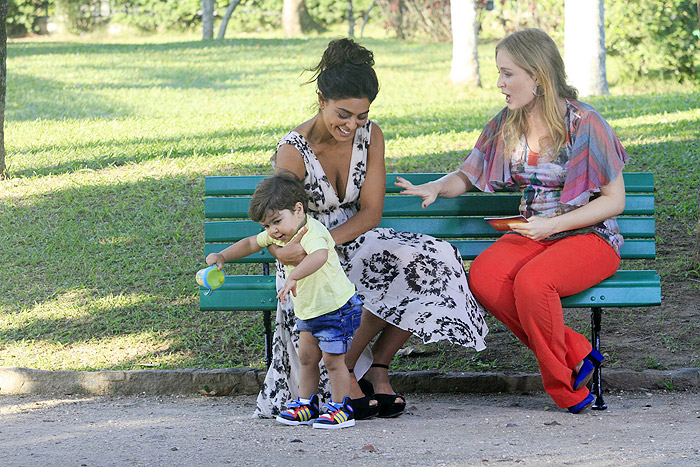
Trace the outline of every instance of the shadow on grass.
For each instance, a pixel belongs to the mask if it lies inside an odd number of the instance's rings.
[[[277,54],[286,47],[297,48],[301,45],[315,50],[319,47],[325,47],[327,40],[323,39],[285,39],[263,38],[237,39],[233,38],[214,41],[204,41],[200,40],[157,43],[98,43],[76,42],[28,42],[8,44],[8,59],[37,55],[80,55],[84,54],[97,55],[106,55],[123,54],[140,55],[144,53],[152,53],[156,54],[176,51],[185,52],[209,51],[230,48],[236,50],[249,48],[268,53],[273,52]]]
[[[700,109],[700,91],[686,93],[672,92],[661,94],[643,94],[584,98],[583,100],[593,105],[598,112],[609,121],[621,118],[635,118],[657,114],[662,115],[670,112]]]
[[[157,44],[36,43],[10,43],[8,49],[9,67],[7,121],[45,120],[70,118],[117,117],[132,114],[135,109],[128,103],[104,98],[105,94],[136,89],[167,88],[185,91],[199,89],[214,90],[227,89],[247,93],[273,86],[275,81],[301,72],[305,66],[281,55],[288,49],[295,54],[308,50],[308,57],[315,57],[323,45],[321,41],[262,39],[233,39],[213,42],[194,41]],[[13,67],[13,59],[45,55],[48,62],[25,66],[56,68],[57,79],[42,78]],[[52,61],[63,56],[59,65]],[[13,100],[13,95],[22,97]],[[269,79],[261,80],[266,75]]]
[[[95,92],[94,87],[86,87],[82,89],[77,89],[60,81],[36,77],[37,76],[12,69],[12,75],[8,81],[8,96],[5,116],[6,122],[15,122],[40,119],[47,120],[75,119],[110,118],[124,117],[133,114],[134,108],[123,100],[109,98],[102,93]],[[18,104],[15,94],[23,96]]]
[[[124,139],[101,140],[97,142],[57,145],[36,146],[28,149],[13,152],[17,155],[22,155],[30,159],[35,155],[51,152],[76,152],[82,156],[51,165],[36,165],[27,169],[16,171],[10,167],[9,174],[11,178],[22,177],[58,175],[84,169],[97,170],[109,167],[145,162],[157,159],[177,159],[189,157],[196,153],[202,154],[221,155],[232,153],[242,154],[268,151],[272,155],[277,139],[272,135],[268,142],[247,142],[262,134],[280,135],[286,130],[281,127],[264,127],[241,130],[233,128],[229,131],[204,132],[182,137],[141,138],[130,140],[126,135]],[[243,144],[235,144],[241,140]]]
[[[251,319],[239,314],[198,311],[197,296],[199,289],[194,280],[194,273],[204,264],[203,241],[203,179],[199,176],[173,176],[130,183],[117,182],[109,186],[79,186],[55,191],[48,195],[27,197],[0,210],[3,247],[0,251],[0,262],[3,266],[3,279],[0,283],[0,306],[8,323],[0,331],[0,348],[14,341],[31,341],[37,346],[54,343],[66,345],[92,342],[115,337],[152,333],[165,342],[172,341],[163,352],[174,354],[163,361],[210,367],[248,364],[253,355],[262,356],[261,322],[255,313]],[[119,367],[126,368],[144,362],[145,356],[140,354],[136,360],[120,362]],[[103,344],[94,342],[98,350]]]

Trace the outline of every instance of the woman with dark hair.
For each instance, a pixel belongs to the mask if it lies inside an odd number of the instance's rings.
[[[434,182],[416,186],[401,178],[396,183],[407,194],[422,197],[425,208],[438,197],[455,197],[474,187],[490,193],[497,187],[522,191],[520,212],[529,222],[509,225],[512,230],[482,252],[470,265],[469,284],[480,303],[532,350],[538,362],[545,390],[559,407],[577,414],[591,406],[595,400],[586,385],[603,359],[583,335],[565,326],[560,298],[587,289],[615,273],[620,261],[620,248],[623,242],[615,217],[624,210],[625,192],[622,170],[628,156],[609,124],[592,107],[577,100],[577,90],[567,84],[563,61],[555,43],[545,32],[535,29],[526,29],[507,36],[496,46],[496,64],[499,71],[497,86],[505,96],[506,107],[486,125],[473,150],[457,170]]]
[[[379,91],[372,52],[349,39],[340,39],[330,42],[319,64],[311,70],[318,89],[318,112],[281,139],[272,160],[275,170],[289,170],[303,180],[309,196],[309,214],[327,226],[331,233],[342,265],[364,303],[361,324],[346,355],[346,365],[356,377],[351,379],[351,401],[357,420],[373,416],[392,417],[400,415],[405,407],[405,399],[393,391],[388,376],[388,367],[393,357],[412,333],[427,343],[447,339],[454,343],[482,351],[487,330],[480,307],[469,291],[461,257],[449,243],[425,235],[397,232],[391,229],[376,228],[381,219],[385,192],[384,138],[381,129],[369,119],[370,105]],[[279,303],[273,345],[273,359],[257,402],[256,415],[275,416],[288,400],[295,399],[299,364],[297,352],[298,335],[293,331],[294,316],[291,302]],[[298,244],[291,243],[282,248],[272,248],[271,252],[282,264],[296,264],[305,256]],[[284,283],[284,268],[278,266],[277,287]],[[327,393],[327,378],[322,378],[321,394]],[[370,358],[366,346],[375,338]]]

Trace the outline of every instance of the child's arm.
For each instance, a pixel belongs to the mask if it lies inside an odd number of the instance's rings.
[[[287,295],[290,291],[296,298],[296,287],[297,281],[306,277],[318,271],[325,263],[328,257],[328,249],[318,249],[304,258],[291,272],[287,277],[286,281],[282,290],[278,293],[277,298],[285,303]]]
[[[218,253],[212,253],[207,256],[206,261],[207,265],[217,264],[219,270],[221,270],[226,262],[238,259],[260,251],[263,247],[259,246],[256,239],[256,236],[250,236],[237,242]]]

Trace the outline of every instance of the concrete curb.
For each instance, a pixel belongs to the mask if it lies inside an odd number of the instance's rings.
[[[262,384],[266,372],[249,368],[234,368],[211,370],[186,369],[182,370],[88,371],[51,371],[14,367],[0,367],[0,395],[21,394],[39,394],[54,395],[58,394],[173,395],[196,394],[205,391],[212,395],[245,394],[257,394]],[[393,372],[391,376],[393,388],[399,393],[494,393],[499,392],[514,393],[539,392],[543,390],[539,374],[512,374],[471,372],[447,373],[432,371]],[[647,370],[643,371],[619,370],[603,370],[603,388],[625,390],[663,389],[676,390],[700,390],[700,368],[683,368],[672,370]]]

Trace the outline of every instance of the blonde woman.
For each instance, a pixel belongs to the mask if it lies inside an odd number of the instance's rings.
[[[425,208],[439,197],[449,198],[460,195],[474,186],[488,193],[499,187],[522,191],[520,212],[529,222],[509,225],[513,231],[504,235],[475,259],[469,270],[469,288],[484,307],[507,326],[537,357],[545,389],[558,406],[577,414],[592,406],[594,399],[586,385],[603,359],[584,336],[565,325],[560,297],[575,294],[614,274],[620,262],[619,251],[623,242],[615,217],[624,210],[625,192],[621,172],[628,156],[610,126],[591,106],[577,101],[577,91],[567,84],[563,61],[553,39],[538,29],[526,29],[514,33],[501,40],[496,49],[496,62],[499,74],[497,86],[505,96],[506,107],[487,124],[473,150],[457,170],[434,182],[415,186],[400,177],[395,184],[404,188],[403,194],[420,196]]]

